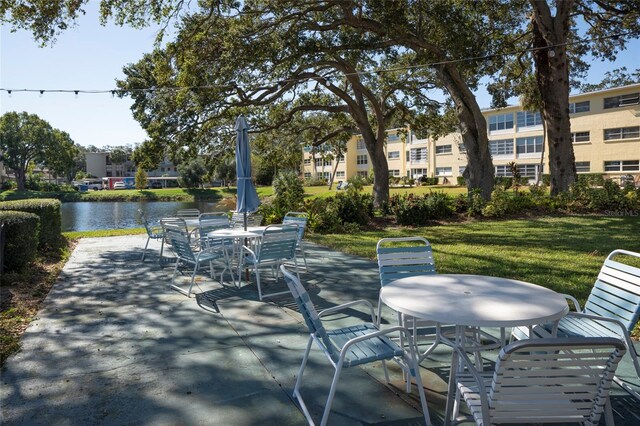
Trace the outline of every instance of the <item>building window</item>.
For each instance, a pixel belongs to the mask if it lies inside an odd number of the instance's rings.
[[[534,113],[526,111],[517,112],[517,124],[518,128],[531,127],[536,126],[540,126],[542,123],[540,112],[536,112]]]
[[[319,159],[315,159],[315,167],[322,167],[323,160],[321,158]]]
[[[387,142],[397,142],[401,139],[400,138],[399,134],[395,133],[397,134],[392,134],[387,136]]]
[[[427,149],[425,148],[414,148],[410,150],[410,161],[413,162],[426,162],[427,160]]]
[[[312,148],[311,146],[304,146],[303,148],[303,152],[311,152]]]
[[[345,161],[345,157],[344,155],[340,155],[338,161],[339,163],[343,163]]]
[[[368,164],[368,160],[367,155],[357,155],[356,160],[356,164],[359,165],[364,165]]]
[[[512,155],[514,152],[513,139],[502,139],[498,140],[493,140],[489,141],[489,146],[490,152],[492,156],[505,155]]]
[[[311,165],[311,160],[310,158],[306,158],[305,160],[304,158],[304,165]]]
[[[329,180],[331,176],[331,173],[329,172],[324,172],[322,175],[324,179]]]
[[[362,150],[366,149],[366,147],[365,143],[363,139],[358,139],[357,142],[357,148],[358,150]]]
[[[435,149],[435,153],[438,154],[447,154],[452,153],[452,145],[450,144],[446,145],[436,146]]]
[[[337,171],[336,174],[336,178],[344,178],[345,176],[345,172],[343,171]]]
[[[534,164],[523,164],[517,166],[519,172],[521,177],[530,178],[535,178],[538,165]]]
[[[332,160],[324,160],[323,164],[325,165],[323,166],[331,166],[332,164]]]
[[[467,152],[464,143],[458,143],[458,147],[459,153],[465,153]]]
[[[357,175],[364,178],[368,178],[369,172],[367,171],[357,171]]]
[[[579,173],[589,173],[590,171],[590,162],[588,161],[585,161],[581,162],[575,162],[576,170]]]
[[[516,150],[517,154],[538,153],[542,153],[542,146],[543,136],[534,136],[536,137],[516,138]]]
[[[640,160],[631,160],[629,161],[604,161],[604,170],[607,172],[634,171],[640,171]]]
[[[400,170],[396,169],[391,169],[393,170],[389,170],[389,175],[395,177],[400,176]]]
[[[512,176],[511,169],[506,165],[498,165],[500,166],[495,166],[495,176],[498,177],[510,177]]]
[[[590,133],[591,132],[588,131],[584,132],[573,132],[571,133],[571,137],[572,143],[586,143],[590,141]]]
[[[400,151],[392,151],[388,152],[388,159],[399,159],[400,157]]]
[[[590,101],[585,101],[581,102],[569,103],[569,110],[570,114],[585,112],[589,112],[590,110]]]
[[[452,167],[436,167],[435,171],[435,175],[438,176],[452,176]]]
[[[304,174],[304,178],[306,179],[310,179],[311,177],[311,173],[309,172],[305,172]]]
[[[618,128],[606,129],[604,131],[604,140],[613,140],[635,138],[640,138],[640,126],[635,126],[633,127]]]
[[[509,113],[510,114],[504,114],[494,115],[489,117],[489,131],[491,132],[495,131],[511,129],[514,127],[513,114]]]
[[[421,168],[417,169],[411,169],[411,174],[409,177],[417,178],[422,176],[426,176],[427,174],[427,169]]]
[[[638,105],[640,102],[640,92],[612,97],[604,98],[604,109],[623,107],[633,105]]]
[[[466,169],[466,166],[459,166],[459,176],[463,176],[464,173]]]

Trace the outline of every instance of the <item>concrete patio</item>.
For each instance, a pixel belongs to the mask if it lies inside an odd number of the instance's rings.
[[[143,264],[139,261],[146,235],[82,239],[46,300],[39,315],[24,334],[22,350],[8,360],[1,373],[0,404],[2,425],[223,424],[307,424],[291,393],[308,335],[291,297],[285,296],[259,303],[255,284],[238,290],[229,283],[224,286],[200,274],[195,297],[190,298],[168,289],[173,267],[158,267],[159,244],[150,243],[153,249]],[[406,395],[399,367],[391,368],[391,385],[385,383],[380,362],[343,371],[329,424],[374,424],[405,425],[424,424],[415,386],[411,395]],[[376,264],[370,260],[349,256],[308,244],[309,271],[301,275],[318,310],[362,297],[376,304],[379,287]],[[442,425],[450,351],[442,345],[421,367],[433,424]],[[315,420],[319,421],[334,371],[320,352],[313,349],[302,390]],[[640,423],[640,404],[617,387],[612,399],[617,425],[636,425]],[[626,356],[618,372],[639,390],[640,384]],[[329,317],[329,327],[349,323],[346,316]],[[384,310],[385,322],[393,324],[394,312]],[[363,311],[350,310],[357,319],[369,319]]]

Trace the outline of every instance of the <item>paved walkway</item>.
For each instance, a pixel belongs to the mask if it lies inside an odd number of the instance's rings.
[[[307,424],[290,395],[308,335],[291,298],[285,295],[270,302],[258,302],[255,284],[238,290],[229,284],[223,286],[204,275],[198,278],[197,296],[190,298],[168,289],[172,268],[161,269],[157,264],[158,246],[143,264],[138,260],[147,236],[82,239],[46,300],[37,320],[25,332],[22,350],[8,360],[2,372],[0,387],[1,425],[223,424],[228,425]],[[406,425],[423,423],[416,392],[405,394],[399,368],[391,371],[392,384],[385,384],[380,363],[343,372],[329,424],[381,424]],[[375,263],[312,245],[308,251],[309,272],[301,275],[318,309],[361,298],[376,302],[379,285]],[[436,351],[433,361],[424,362],[422,372],[434,424],[442,424],[449,352],[445,347]],[[314,350],[306,373],[303,392],[315,417],[319,421],[333,372],[319,351]],[[634,425],[640,423],[640,405],[621,393],[613,399],[618,424]],[[347,322],[345,317],[331,318],[336,326]],[[395,314],[385,310],[385,319],[391,323]],[[353,310],[349,312],[365,320],[365,313]],[[630,363],[622,368],[629,374]]]

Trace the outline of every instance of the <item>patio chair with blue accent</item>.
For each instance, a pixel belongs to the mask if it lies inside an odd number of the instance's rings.
[[[165,236],[169,240],[173,250],[177,258],[172,277],[170,288],[174,289],[190,297],[195,280],[195,275],[199,269],[209,267],[211,278],[215,279],[213,264],[214,261],[223,261],[225,266],[221,274],[221,284],[225,268],[231,270],[228,266],[228,260],[224,247],[220,244],[211,244],[206,239],[200,240],[194,240],[190,238],[188,233],[184,232],[180,227],[173,224],[168,224],[165,229]],[[189,288],[186,290],[176,284],[176,277],[179,267],[183,265],[193,265]]]
[[[410,345],[407,350],[395,343],[388,335],[393,334],[405,334],[405,340],[409,338],[406,328],[399,326],[391,327],[380,330],[375,323],[375,315],[373,305],[365,300],[357,300],[326,309],[318,313],[298,277],[281,265],[285,280],[303,317],[310,334],[306,348],[293,390],[293,396],[298,402],[309,423],[315,424],[300,392],[304,373],[313,341],[320,348],[335,370],[320,425],[326,425],[331,409],[340,375],[343,369],[378,361],[382,361],[386,380],[389,384],[389,378],[385,362],[393,359],[410,376],[414,377],[426,425],[431,424],[426,400],[414,348]],[[326,330],[321,317],[351,308],[361,304],[370,312],[372,322],[359,324],[337,329]]]
[[[201,213],[198,209],[181,209],[177,211],[176,216],[180,218],[187,219],[197,219]]]
[[[283,224],[298,224],[298,240],[296,250],[301,253],[304,264],[304,269],[306,272],[307,268],[306,253],[305,254],[303,240],[307,225],[308,219],[308,214],[303,212],[289,212],[284,215]]]
[[[564,295],[574,306],[576,312],[571,312],[556,324],[545,324],[536,326],[532,328],[520,327],[512,330],[512,337],[518,339],[525,339],[529,337],[573,337],[577,336],[588,337],[614,337],[624,341],[638,376],[640,378],[640,365],[637,352],[629,335],[638,322],[640,314],[640,268],[626,263],[622,263],[613,259],[618,256],[630,256],[631,263],[640,264],[640,253],[617,249],[610,253],[605,260],[592,290],[583,309],[575,298],[570,295]],[[638,399],[640,399],[640,394],[631,388],[617,377],[614,381]]]
[[[212,212],[210,213],[203,213],[199,215],[199,234],[201,237],[205,236],[210,232],[219,229],[230,228],[230,222],[227,214],[223,212]]]
[[[609,401],[610,388],[618,363],[626,351],[625,343],[615,338],[546,338],[521,340],[511,343],[502,349],[495,364],[495,371],[482,373],[478,372],[464,351],[456,347],[453,354],[445,416],[445,426],[454,421],[458,423],[458,411],[461,398],[466,404],[476,425],[543,423],[579,423],[585,425],[598,425],[604,412],[606,425],[613,425],[613,416]]]
[[[272,268],[276,282],[277,283],[279,276],[279,266],[287,262],[293,262],[297,274],[298,269],[295,251],[297,242],[298,226],[294,224],[279,224],[277,225],[270,225],[266,227],[260,239],[254,247],[243,246],[240,259],[239,272],[239,282],[241,279],[241,272],[245,266],[251,267],[255,273],[258,290],[259,299],[288,293],[288,290],[280,291],[273,293],[263,294],[261,284],[260,268],[267,266]]]
[[[252,213],[247,213],[247,226],[254,227],[261,225],[263,219],[263,215]],[[231,226],[235,228],[244,228],[244,213],[234,212],[233,211],[231,221]]]
[[[384,238],[378,241],[376,249],[381,287],[386,285],[395,280],[417,276],[437,274],[431,245],[424,237],[402,237],[400,238]],[[398,312],[398,323],[411,330],[415,343],[419,344],[422,339],[432,343],[418,356],[420,360],[425,359],[441,342],[444,331],[454,331],[454,325],[441,325],[432,321],[421,320]],[[468,338],[464,346],[471,352],[475,352],[478,363],[480,364],[480,351],[500,346],[497,338],[477,328],[468,328],[465,333]],[[382,302],[379,298],[377,313],[377,324],[380,325]],[[402,340],[400,344],[406,344]],[[493,342],[488,344],[483,342]]]
[[[154,227],[150,225],[143,210],[139,208],[138,212],[146,230],[148,236],[143,252],[142,256],[141,261],[144,262],[145,256],[150,240],[161,240],[160,260],[162,259],[164,244],[164,233],[161,226]]]

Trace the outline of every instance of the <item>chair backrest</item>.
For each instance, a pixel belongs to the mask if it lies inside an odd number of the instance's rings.
[[[339,356],[328,336],[320,318],[306,290],[297,277],[289,271],[283,266],[280,267],[283,273],[285,281],[289,289],[292,294],[298,308],[304,319],[310,333],[315,335],[320,341],[329,355],[336,361]]]
[[[294,224],[280,224],[267,226],[263,233],[262,237],[258,246],[256,256],[258,262],[263,262],[294,259],[295,255],[295,251],[297,243],[298,227]]]
[[[283,224],[298,224],[298,242],[302,240],[307,226],[308,218],[308,214],[303,212],[288,212],[284,217]]]
[[[201,212],[197,209],[181,209],[177,211],[176,216],[182,218],[196,218],[196,219],[200,216]]]
[[[427,240],[421,237],[406,237],[404,238],[384,238],[379,241],[376,248],[381,286],[383,287],[390,282],[398,279],[421,275],[432,274],[436,273],[435,265],[431,246]]]
[[[618,363],[626,351],[625,345],[621,340],[613,338],[551,338],[543,339],[520,340],[504,347],[499,354],[488,397],[489,416],[492,423],[544,423],[554,421],[591,422],[587,424],[597,424],[606,404],[610,387]]]
[[[229,219],[227,214],[223,212],[216,212],[212,213],[204,213],[200,214],[199,219],[199,231],[201,236],[206,236],[207,233],[217,229],[228,228],[230,225]]]
[[[247,213],[247,226],[260,226],[263,220],[263,216],[258,214]],[[232,212],[231,225],[233,227],[244,227],[244,213],[236,212]]]
[[[142,209],[138,209],[138,212],[141,219],[148,235],[150,237],[154,236],[154,232],[153,232],[152,228],[148,222],[147,218]]]
[[[586,313],[612,318],[622,322],[629,332],[633,330],[640,316],[640,253],[623,250],[614,250],[606,259],[601,269],[594,286],[583,310]],[[624,255],[631,256],[638,266],[633,266],[613,260],[617,255]]]
[[[172,244],[167,234],[170,231],[181,233],[185,235],[189,238],[189,234],[187,226],[185,220],[181,218],[162,218],[160,222],[165,238],[165,243]]]
[[[193,252],[188,234],[183,233],[179,228],[173,225],[169,225],[165,233],[166,237],[169,241],[176,255],[181,259],[186,260],[190,262],[195,263],[195,256]]]

